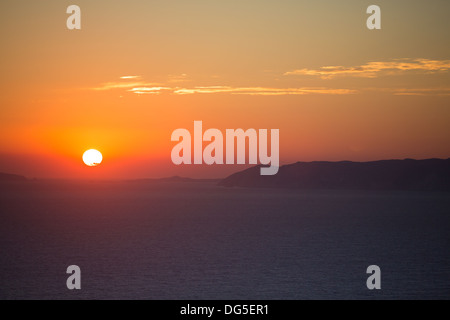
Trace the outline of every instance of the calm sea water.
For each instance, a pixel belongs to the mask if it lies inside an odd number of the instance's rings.
[[[70,182],[33,181],[24,183],[0,183],[0,299],[307,299],[450,299],[450,193],[340,191],[311,191],[223,188],[211,183],[127,182]],[[366,286],[366,268],[374,263],[382,269],[382,291],[369,291]],[[79,292],[66,289],[66,267],[77,264],[81,269],[82,288]]]

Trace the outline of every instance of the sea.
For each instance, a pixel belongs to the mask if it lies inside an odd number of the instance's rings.
[[[206,300],[413,299],[450,299],[450,193],[426,192],[338,190],[299,190],[219,187],[216,182],[128,181],[90,181],[31,180],[0,183],[0,299],[91,299]],[[69,290],[67,286],[67,268],[73,265],[80,267],[81,290]],[[380,290],[368,290],[368,266],[380,267]]]

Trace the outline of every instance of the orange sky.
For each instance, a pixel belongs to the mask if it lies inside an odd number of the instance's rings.
[[[175,143],[170,141],[171,132],[180,127],[193,131],[193,120],[202,120],[204,128],[280,129],[280,163],[319,160],[351,160],[360,161],[395,158],[450,158],[450,46],[448,40],[450,3],[446,1],[284,1],[116,1],[5,1],[0,3],[1,60],[0,133],[0,171],[18,173],[33,177],[72,178],[138,178],[172,176],[221,177],[244,167],[224,166],[176,166],[171,163],[170,152]],[[75,3],[82,8],[82,30],[69,31],[66,27],[66,7]],[[371,31],[366,28],[366,7],[376,3],[382,8],[382,30]],[[81,161],[82,153],[91,147],[103,152],[104,164],[95,168],[87,168]]]

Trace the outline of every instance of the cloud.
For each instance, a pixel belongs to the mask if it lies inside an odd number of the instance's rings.
[[[209,94],[226,93],[236,95],[255,95],[270,96],[293,95],[320,94],[337,95],[354,94],[358,91],[349,89],[337,89],[321,87],[287,88],[255,87],[242,87],[220,86],[199,86],[191,88],[187,87],[162,86],[159,84],[143,82],[129,81],[133,76],[122,76],[123,81],[115,82],[110,82],[104,83],[98,87],[92,88],[90,89],[93,90],[102,91],[120,89],[125,89],[129,92],[140,95],[144,95],[159,94],[163,92],[171,93],[177,95],[204,94]],[[179,76],[184,79],[187,75],[183,74]],[[169,81],[170,82],[179,82],[177,81]]]
[[[387,93],[398,96],[431,96],[429,95],[438,96],[446,96],[450,95],[450,87],[440,87],[418,88],[398,88],[376,87],[369,88],[365,88],[361,89],[361,92],[370,92],[383,93]]]
[[[136,87],[129,90],[127,90],[136,94],[158,94],[163,90],[171,90],[171,88],[165,87]]]
[[[407,96],[405,95],[414,96],[435,95],[445,96],[450,95],[450,88],[411,88],[405,89],[407,88],[402,88],[400,89],[392,89],[391,92],[395,95],[402,95]]]
[[[238,87],[218,85],[214,86],[204,86],[186,87],[166,85],[141,81],[133,81],[129,78],[116,82],[108,82],[90,89],[100,91],[121,89],[137,95],[156,95],[164,93],[168,94],[179,95],[208,94],[223,94],[257,96],[277,96],[300,95],[349,95],[367,92],[380,92],[400,96],[426,96],[424,95],[446,96],[450,96],[450,87],[420,88],[388,88],[378,87],[354,89],[346,88],[314,87],[293,87],[287,88],[265,87],[258,86]],[[412,63],[396,62],[383,63],[379,62],[370,62],[371,70],[386,70],[393,71],[394,67],[398,70],[417,70],[442,71],[450,67],[450,63],[447,64],[443,61],[420,60],[416,60]],[[343,67],[323,67],[322,70],[330,70],[334,68],[333,75],[336,75],[336,70]],[[368,68],[362,66],[357,68],[365,69],[367,74]],[[345,74],[353,74],[348,70]]]
[[[428,73],[445,72],[450,70],[450,60],[410,59],[406,59],[402,60],[370,62],[363,65],[350,67],[340,66],[325,66],[318,69],[301,69],[287,72],[283,75],[300,75],[317,76],[323,79],[330,79],[341,76],[371,78],[375,78],[381,74],[397,74],[409,71],[418,71]]]
[[[121,76],[120,79],[136,79],[141,78],[141,76]]]
[[[119,78],[123,81],[121,81],[109,82],[101,84],[101,86],[93,88],[90,89],[100,91],[119,89],[140,88],[147,87],[151,87],[158,86],[159,84],[140,81],[127,81],[129,80],[133,80],[141,78],[141,76],[123,76]],[[143,90],[141,91],[145,91],[147,90]]]
[[[174,90],[175,94],[183,95],[190,94],[204,94],[225,93],[241,95],[258,95],[269,96],[292,95],[321,94],[336,95],[355,94],[357,90],[345,89],[336,89],[320,87],[318,88],[278,88],[256,87],[240,87],[218,86],[211,86],[207,87],[181,88]]]
[[[188,76],[187,74],[179,74],[177,75],[169,75],[168,78],[168,82],[173,83],[177,83],[189,81]]]
[[[109,83],[105,83],[98,87],[92,88],[94,90],[101,91],[105,90],[122,89],[126,89],[134,87],[144,86],[145,85],[150,85],[142,82],[107,82]]]

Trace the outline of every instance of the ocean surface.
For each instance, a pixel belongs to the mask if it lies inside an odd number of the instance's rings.
[[[86,182],[64,181],[0,182],[0,299],[309,299],[450,299],[450,193],[436,193],[388,191],[310,191],[294,190],[225,188],[209,182]],[[77,264],[81,269],[81,290],[68,290],[66,268]],[[381,269],[381,290],[368,290],[366,268],[377,264]]]

